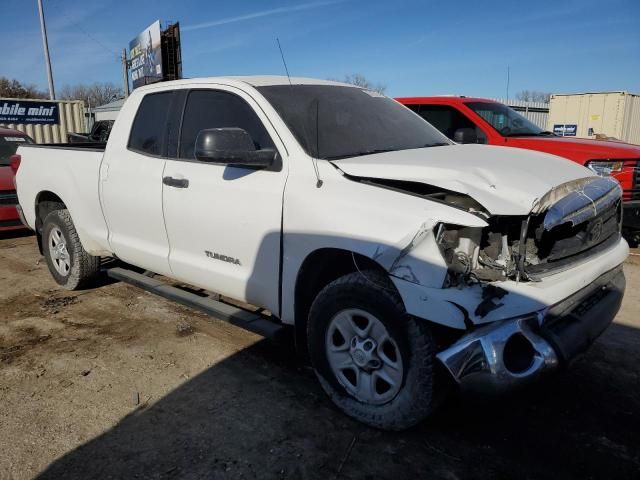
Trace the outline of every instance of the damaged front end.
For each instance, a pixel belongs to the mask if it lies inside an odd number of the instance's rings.
[[[475,150],[476,155],[506,156],[503,161],[488,157],[482,165],[438,152],[425,166],[418,154],[405,153],[405,163],[384,162],[382,158],[341,162],[338,167],[351,180],[428,200],[421,222],[391,246],[377,245],[370,255],[389,275],[403,301],[407,313],[449,328],[458,341],[436,355],[457,382],[481,377],[486,384],[507,386],[530,379],[566,361],[592,343],[616,316],[624,290],[624,276],[620,267],[628,253],[628,246],[621,240],[622,194],[619,184],[611,178],[594,176],[584,177],[584,169],[570,162],[560,162],[546,156],[537,157],[539,176],[529,163],[526,168],[506,158],[509,149]],[[554,187],[557,178],[564,182]],[[562,314],[554,310],[561,305]]]
[[[547,308],[516,318],[490,323],[480,327],[463,336],[451,346],[438,353],[437,357],[449,372],[456,382],[487,391],[498,391],[505,390],[537,378],[542,374],[564,364],[588,348],[599,335],[609,326],[620,308],[625,288],[625,280],[621,265],[599,277],[587,287],[562,301]]]
[[[439,224],[434,237],[449,268],[443,288],[459,287],[511,280],[536,282],[545,276],[562,270],[616,243],[620,237],[622,217],[621,189],[617,182],[608,178],[590,177],[561,185],[548,193],[536,203],[530,214],[526,216],[492,216],[487,219],[488,228],[472,228],[453,225]],[[499,296],[501,291],[494,289],[495,296]]]
[[[467,314],[477,320],[503,308],[506,301],[523,302],[513,288],[506,290],[500,287],[500,282],[533,283],[542,282],[546,276],[564,271],[619,242],[622,222],[621,192],[618,183],[609,179],[591,177],[562,185],[545,195],[526,217],[492,217],[486,220],[489,226],[482,229],[439,224],[434,235],[449,269],[443,288],[480,289],[481,298]],[[476,380],[482,385],[500,389],[534,378],[568,360],[588,347],[613,320],[621,304],[625,284],[621,266],[603,275],[555,305],[513,318],[493,322],[477,327],[475,322],[468,322],[471,331],[437,356],[457,382]]]

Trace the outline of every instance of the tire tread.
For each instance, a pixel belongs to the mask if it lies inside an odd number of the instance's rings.
[[[52,222],[56,223],[65,230],[64,234],[68,235],[68,243],[67,248],[70,252],[72,261],[71,270],[66,279],[62,284],[54,274],[54,278],[65,288],[69,290],[76,290],[85,288],[91,284],[95,279],[100,270],[100,257],[90,255],[82,246],[80,239],[69,212],[67,209],[59,209],[49,213],[45,219],[43,232],[46,232],[47,224]],[[44,253],[47,258],[47,263],[51,262],[47,248]],[[44,238],[44,242],[48,241]]]
[[[342,388],[338,389],[316,369],[316,373],[323,387],[336,405],[348,415],[370,426],[386,430],[403,430],[418,424],[431,414],[437,406],[440,395],[435,386],[435,353],[434,342],[427,322],[417,319],[406,313],[401,297],[388,277],[381,272],[372,270],[345,275],[330,283],[319,293],[310,310],[308,334],[309,348],[313,352],[311,341],[318,341],[317,323],[322,310],[329,302],[335,302],[339,297],[357,294],[361,296],[363,291],[370,291],[371,295],[382,296],[398,314],[397,322],[404,330],[409,346],[411,357],[406,376],[407,380],[398,394],[392,401],[382,406],[365,405],[352,398]]]

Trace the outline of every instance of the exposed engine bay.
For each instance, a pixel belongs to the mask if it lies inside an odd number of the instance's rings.
[[[439,223],[434,230],[435,239],[448,267],[448,273],[443,288],[457,287],[509,280],[524,281],[537,281],[542,277],[565,269],[587,257],[607,248],[620,239],[622,212],[621,189],[617,181],[608,178],[591,176],[579,179],[557,186],[535,202],[528,216],[505,216],[493,215],[476,200],[465,194],[442,189],[424,183],[376,179],[359,179],[364,182],[429,199],[475,214],[488,223],[488,227],[481,228]],[[493,292],[492,297],[499,297],[499,292]]]
[[[483,229],[439,224],[435,233],[436,241],[450,269],[444,288],[474,283],[492,282],[504,280],[536,281],[541,277],[564,269],[577,262],[606,248],[619,240],[621,231],[622,213],[621,191],[617,182],[602,177],[590,177],[562,185],[543,196],[527,217],[509,216],[489,216],[486,220],[489,226]]]

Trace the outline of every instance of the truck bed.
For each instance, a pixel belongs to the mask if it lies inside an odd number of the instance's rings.
[[[21,162],[16,176],[18,199],[29,227],[37,229],[35,206],[41,195],[54,196],[65,204],[73,218],[76,229],[86,250],[93,254],[98,255],[108,250],[107,227],[103,217],[100,196],[99,174],[104,152],[104,145],[92,143],[83,144],[20,145],[16,153],[21,156]]]
[[[75,143],[53,143],[37,144],[23,145],[23,147],[36,148],[58,149],[69,150],[95,151],[100,152],[104,152],[106,147],[106,143],[89,142],[79,142]]]

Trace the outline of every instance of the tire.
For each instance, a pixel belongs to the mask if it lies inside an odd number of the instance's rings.
[[[629,247],[634,248],[638,248],[639,244],[640,236],[640,231],[628,230],[627,231],[623,231],[623,235],[626,240],[627,240]]]
[[[352,418],[373,427],[385,430],[403,430],[421,422],[433,412],[436,406],[435,371],[435,345],[427,323],[416,319],[406,313],[401,298],[386,275],[371,270],[346,275],[330,283],[318,294],[311,307],[307,331],[307,338],[311,361],[321,385],[338,408]],[[366,339],[372,339],[374,347],[368,354]],[[349,338],[348,325],[356,329],[356,334]],[[334,366],[349,364],[349,356],[353,364],[342,370]],[[386,329],[387,341],[382,334],[378,322]],[[345,356],[343,340],[347,341],[349,350]],[[370,333],[361,336],[367,328]],[[368,357],[367,363],[360,367]],[[375,370],[377,364],[383,365]]]
[[[90,284],[98,275],[100,264],[100,257],[91,256],[83,248],[68,210],[63,209],[50,212],[44,219],[42,235],[43,251],[49,270],[55,281],[66,289],[73,290],[84,288]]]

